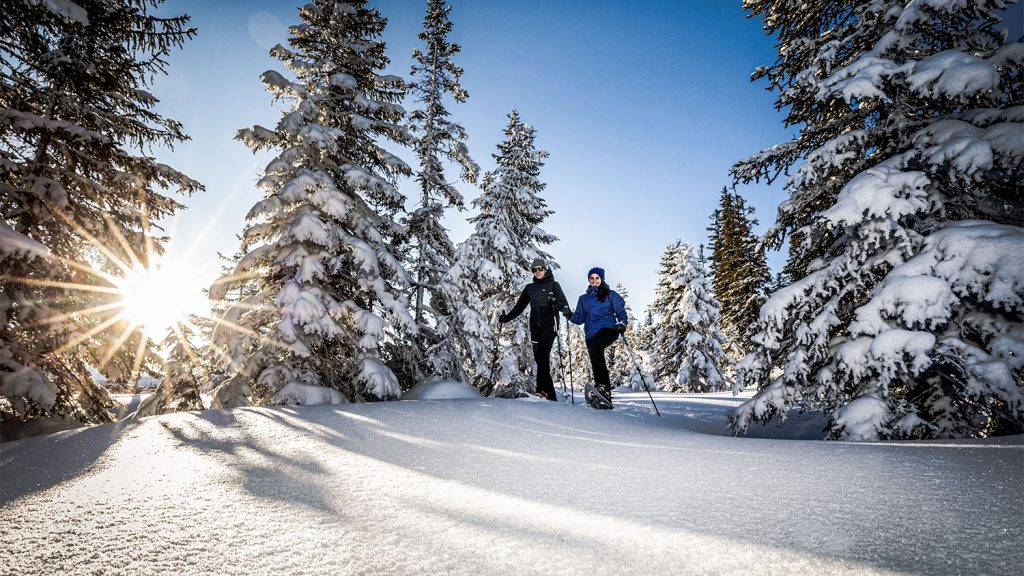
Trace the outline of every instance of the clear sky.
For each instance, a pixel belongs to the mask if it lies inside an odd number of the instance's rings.
[[[638,317],[653,299],[659,259],[667,244],[678,238],[694,244],[706,242],[709,219],[733,162],[792,136],[773,107],[774,96],[748,80],[754,67],[775,61],[773,40],[764,34],[758,21],[746,19],[739,1],[707,0],[646,2],[451,0],[454,28],[450,38],[463,47],[454,60],[466,70],[461,82],[471,95],[467,104],[449,106],[453,119],[468,128],[470,151],[484,170],[494,168],[493,154],[510,111],[518,108],[524,121],[537,129],[537,145],[551,154],[539,177],[547,184],[545,198],[553,212],[543,227],[561,240],[547,248],[562,268],[556,274],[571,301],[586,289],[586,271],[594,265],[605,267],[610,284],[623,283],[630,295],[629,303]],[[272,128],[280,117],[258,79],[263,70],[284,68],[266,54],[272,45],[287,40],[286,26],[298,23],[297,2],[278,0],[167,0],[160,14],[190,14],[199,36],[171,55],[168,77],[158,79],[153,88],[161,113],[183,122],[192,140],[157,156],[206,185],[206,192],[187,200],[189,208],[166,227],[175,239],[172,256],[185,259],[207,285],[215,279],[221,266],[215,253],[236,253],[245,213],[260,196],[254,185],[270,156],[254,153],[232,138],[235,130],[257,123]],[[408,77],[412,49],[419,46],[425,0],[370,2],[390,21],[384,38],[392,64],[387,72]],[[783,191],[776,187],[740,187],[764,227],[772,222]],[[447,219],[454,242],[463,241],[472,230],[464,220],[475,212],[470,208]],[[474,186],[460,186],[468,201],[480,193]],[[414,197],[412,181],[399,188]],[[769,259],[776,269],[783,259],[776,254]],[[411,154],[391,148],[411,163]]]

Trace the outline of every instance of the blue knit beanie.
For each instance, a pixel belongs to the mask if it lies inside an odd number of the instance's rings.
[[[601,279],[603,283],[605,279],[605,269],[598,267],[592,267],[587,274],[588,280],[591,275],[597,274]]]

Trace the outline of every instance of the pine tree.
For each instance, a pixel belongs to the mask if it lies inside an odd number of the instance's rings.
[[[720,306],[711,289],[703,247],[700,245],[697,255],[691,250],[686,259],[686,273],[688,277],[682,309],[689,331],[685,340],[684,360],[675,382],[680,388],[695,392],[715,392],[725,389],[728,383],[726,372],[731,369],[733,361],[726,352],[727,340],[720,326]]]
[[[218,300],[237,287],[245,297],[225,310],[212,340],[226,359],[231,376],[215,394],[215,407],[231,403],[272,403],[311,402],[394,398],[400,394],[400,383],[383,356],[382,345],[410,338],[417,328],[408,308],[408,276],[394,247],[402,241],[402,227],[394,220],[405,200],[393,183],[398,176],[412,174],[406,164],[382,146],[392,142],[407,143],[411,138],[401,124],[405,112],[397,103],[405,93],[402,79],[378,74],[388,63],[383,42],[378,39],[387,22],[378,11],[366,8],[364,1],[315,0],[298,10],[303,23],[290,27],[289,49],[279,44],[269,51],[297,78],[293,81],[273,69],[262,74],[262,80],[275,99],[289,103],[275,129],[256,126],[240,130],[235,137],[254,150],[277,150],[277,156],[267,165],[258,185],[267,195],[251,208],[242,241],[243,254],[232,275],[222,278],[210,292]]]
[[[738,364],[738,386],[758,385],[758,395],[738,409],[734,427],[741,432],[754,420],[784,419],[787,409],[798,405],[831,413],[828,437],[852,439],[979,436],[1022,432],[1024,370],[1024,308],[1019,260],[1024,214],[1020,108],[1024,100],[1024,42],[1008,43],[995,15],[1004,1],[910,3],[894,0],[863,3],[747,0],[746,6],[784,46],[775,65],[759,68],[754,78],[765,77],[779,94],[778,107],[787,110],[787,125],[801,127],[796,138],[736,164],[732,170],[737,181],[770,180],[802,161],[786,185],[791,197],[779,207],[776,223],[765,240],[777,249],[788,233],[800,241],[792,246],[790,285],[776,292],[762,308],[755,350]],[[777,378],[770,374],[775,364],[783,369]]]
[[[757,321],[759,310],[765,299],[765,292],[771,279],[763,249],[758,246],[758,241],[752,230],[758,222],[751,218],[753,210],[738,193],[722,188],[719,208],[711,215],[712,222],[708,229],[710,233],[711,265],[711,278],[715,296],[721,305],[721,324],[735,353],[745,352],[752,347],[751,334],[747,329]]]
[[[0,6],[0,259],[0,417],[28,418],[54,415],[94,422],[110,422],[113,403],[105,389],[95,383],[87,369],[90,365],[115,377],[134,377],[149,351],[147,339],[121,315],[116,283],[129,269],[146,266],[150,255],[162,251],[162,239],[150,231],[149,223],[172,214],[182,205],[157,191],[173,187],[186,194],[203,189],[199,183],[152,158],[150,147],[172,145],[187,139],[179,123],[153,112],[157,100],[146,88],[165,70],[165,56],[194,35],[186,15],[162,19],[146,12],[160,4],[123,1],[33,2],[2,0]]]
[[[193,366],[200,364],[199,356],[192,342],[193,332],[186,323],[179,323],[170,329],[162,344],[167,354],[161,382],[156,391],[141,402],[135,414],[136,418],[180,411],[203,410],[205,407],[200,395],[199,385],[194,372]]]
[[[684,246],[679,239],[667,246],[661,258],[655,293],[655,299],[651,307],[657,311],[650,329],[653,376],[659,387],[669,387],[682,361],[681,352],[686,330],[682,316],[676,313],[682,303],[684,284],[680,281],[683,270],[682,251]]]
[[[449,19],[450,6],[444,6],[443,0],[428,0],[427,12],[419,38],[427,44],[425,52],[417,48],[413,53],[412,80],[408,89],[422,107],[409,114],[412,133],[417,136],[415,145],[419,166],[415,179],[419,187],[419,207],[409,215],[408,230],[412,245],[410,260],[413,266],[415,315],[420,335],[409,354],[416,359],[417,381],[425,376],[445,372],[446,359],[455,354],[453,339],[440,340],[434,328],[438,314],[432,303],[438,300],[436,293],[440,278],[454,263],[454,245],[441,223],[446,207],[464,208],[463,196],[445,176],[444,161],[456,162],[462,169],[462,180],[475,184],[479,168],[469,155],[465,141],[468,137],[464,127],[450,120],[444,101],[448,94],[456,103],[465,103],[469,95],[459,82],[463,70],[450,59],[461,51],[460,46],[446,40],[453,27]]]
[[[512,111],[504,132],[505,138],[494,155],[497,167],[483,175],[481,194],[472,204],[480,212],[469,220],[476,227],[468,239],[457,248],[456,262],[441,283],[444,309],[451,313],[438,324],[443,338],[454,338],[458,343],[457,348],[467,354],[465,359],[467,378],[486,395],[513,397],[524,395],[532,386],[529,375],[534,365],[526,314],[503,328],[497,348],[500,352],[497,359],[487,358],[496,346],[494,328],[501,312],[510,309],[519,295],[533,259],[542,258],[553,268],[558,267],[541,247],[558,239],[540,229],[541,222],[551,213],[541,195],[545,187],[538,177],[548,153],[535,147],[535,129],[524,124],[516,111]],[[447,365],[456,361],[449,357]]]
[[[662,266],[654,307],[661,312],[653,327],[653,364],[655,376],[665,389],[678,392],[711,392],[723,389],[726,381],[724,373],[731,362],[725,352],[725,337],[719,327],[719,304],[711,293],[704,264],[689,244],[677,241],[666,249],[662,259]]]

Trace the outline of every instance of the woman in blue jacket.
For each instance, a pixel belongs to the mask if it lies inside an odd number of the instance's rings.
[[[609,373],[603,352],[625,331],[628,320],[623,299],[619,294],[609,288],[604,278],[605,270],[595,266],[588,273],[589,286],[585,294],[580,296],[574,312],[570,319],[575,325],[583,324],[588,352],[592,367],[596,390],[607,400],[607,406],[599,406],[605,408],[611,408],[611,389]],[[592,403],[588,394],[588,403]]]

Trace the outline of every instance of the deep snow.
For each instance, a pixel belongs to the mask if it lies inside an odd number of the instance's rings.
[[[645,393],[619,393],[614,411],[536,400],[452,399],[345,405],[235,409],[180,413],[29,438],[0,445],[0,553],[2,574],[552,574],[1012,574],[1024,564],[1024,441],[1019,437],[975,441],[856,443],[742,438],[693,432],[721,432],[725,417],[743,398],[655,393],[663,418],[655,417]],[[821,420],[809,417],[751,432],[779,436],[820,435]]]

